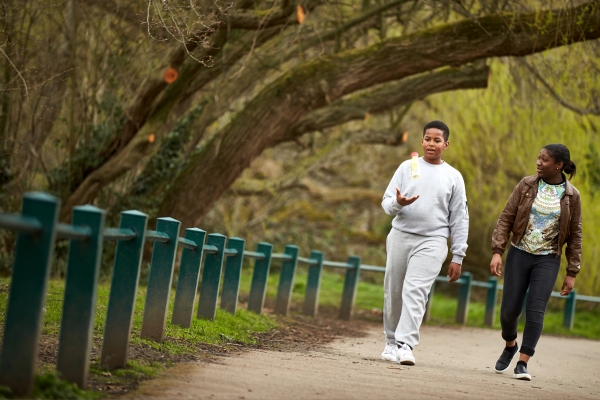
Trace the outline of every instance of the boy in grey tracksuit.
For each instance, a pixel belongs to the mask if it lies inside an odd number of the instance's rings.
[[[383,317],[386,346],[382,354],[382,359],[409,365],[416,364],[412,350],[419,342],[419,330],[425,311],[429,291],[440,271],[448,252],[447,237],[451,238],[452,261],[448,269],[449,282],[455,282],[460,276],[462,263],[467,247],[468,225],[468,209],[464,181],[460,173],[441,159],[442,154],[448,147],[449,129],[442,121],[432,121],[425,126],[422,141],[424,156],[418,159],[421,177],[414,179],[411,175],[410,160],[402,163],[396,171],[383,196],[382,206],[387,215],[395,216],[386,244],[387,257],[384,284],[384,304]]]

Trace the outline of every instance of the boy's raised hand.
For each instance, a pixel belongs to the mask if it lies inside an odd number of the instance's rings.
[[[419,198],[419,195],[409,198],[403,196],[400,191],[396,186],[396,199],[398,203],[402,206],[406,206],[411,204]]]

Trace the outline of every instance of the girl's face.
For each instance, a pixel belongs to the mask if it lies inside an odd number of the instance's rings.
[[[444,150],[448,147],[449,143],[445,141],[443,131],[439,129],[435,128],[428,128],[422,138],[422,144],[424,152],[424,160],[432,164],[441,164],[442,162],[441,158]]]
[[[546,149],[542,149],[539,154],[536,165],[537,165],[537,173],[539,177],[550,183],[560,183],[562,179],[561,171],[563,166],[563,162],[556,162],[554,158],[552,158]]]

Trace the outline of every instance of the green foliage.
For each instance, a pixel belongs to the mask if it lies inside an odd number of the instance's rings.
[[[206,105],[207,100],[200,102],[178,121],[175,127],[161,139],[157,146],[158,150],[150,157],[141,173],[137,177],[127,193],[118,196],[118,200],[114,204],[112,209],[118,211],[129,209],[139,209],[150,215],[155,215],[162,198],[160,194],[165,192],[171,182],[184,167],[186,163],[184,151],[191,138],[191,127]]]
[[[600,156],[599,149],[597,145],[594,141],[591,141],[588,146],[588,150],[584,154],[585,168],[581,175],[586,179],[589,186],[591,196],[594,197],[594,195],[600,191]]]
[[[83,400],[100,398],[101,394],[80,389],[76,384],[62,380],[56,372],[52,371],[35,375],[34,386],[31,394],[29,398],[34,399],[46,399]],[[0,399],[11,399],[15,398],[10,388],[6,386],[0,386]]]
[[[31,397],[35,399],[61,399],[70,400],[91,399],[99,397],[92,392],[84,391],[78,388],[76,384],[67,382],[61,379],[56,372],[49,372],[41,375],[36,375],[34,383],[34,388]]]
[[[0,386],[0,399],[2,399],[11,398],[12,392],[12,391],[9,387],[1,385]]]
[[[123,128],[124,119],[123,109],[112,95],[106,94],[99,106],[99,112],[103,117],[102,122],[85,128],[80,133],[73,160],[65,159],[63,163],[48,172],[49,192],[65,200],[72,193],[88,174],[104,163],[109,155],[105,153],[105,148],[108,142],[116,139],[118,130]],[[63,139],[57,138],[54,142],[55,148],[62,148],[66,144]]]

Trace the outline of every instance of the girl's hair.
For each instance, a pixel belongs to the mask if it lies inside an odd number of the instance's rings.
[[[568,149],[565,145],[561,144],[549,144],[544,147],[552,158],[557,162],[563,162],[563,167],[561,171],[569,175],[569,180],[576,175],[576,166],[574,162],[570,159],[570,153]]]

